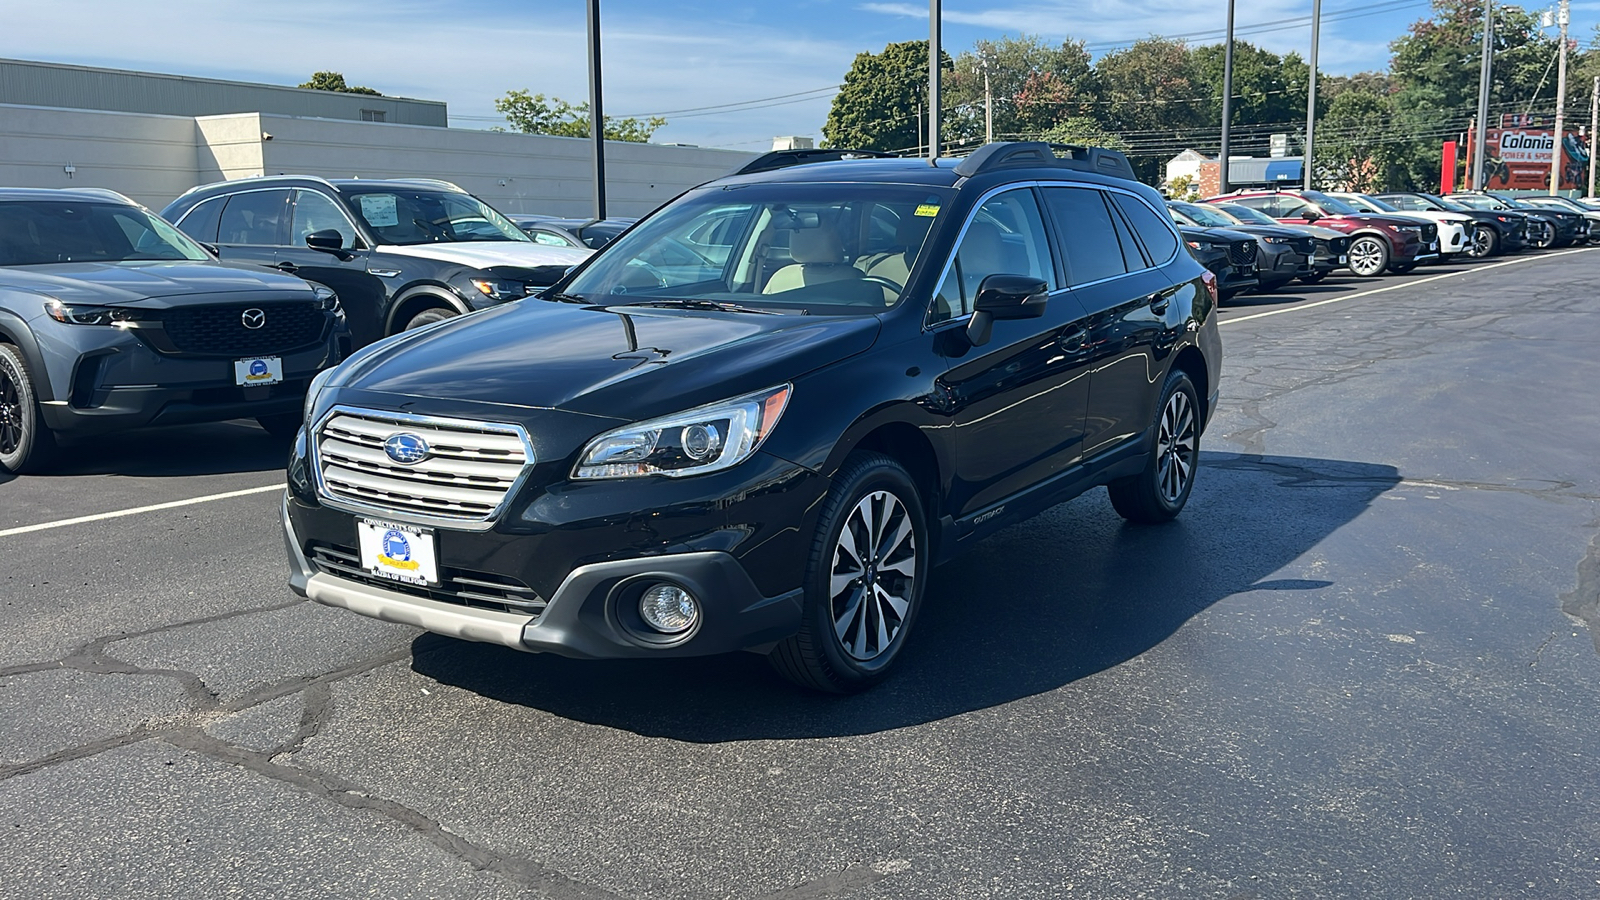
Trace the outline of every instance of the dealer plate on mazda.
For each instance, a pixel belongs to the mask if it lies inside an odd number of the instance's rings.
[[[434,585],[439,582],[435,535],[432,531],[412,526],[357,519],[357,529],[362,567],[373,575],[415,585]]]
[[[236,384],[243,386],[269,385],[279,383],[284,380],[282,360],[278,357],[260,357],[237,360],[234,364]]]

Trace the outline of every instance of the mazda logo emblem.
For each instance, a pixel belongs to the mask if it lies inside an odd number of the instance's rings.
[[[242,314],[241,321],[244,327],[248,329],[254,330],[262,328],[266,323],[266,314],[262,309],[253,308],[245,310]]]
[[[391,435],[384,443],[385,454],[393,461],[405,465],[414,465],[428,459],[432,452],[427,442],[417,435],[405,433]]]

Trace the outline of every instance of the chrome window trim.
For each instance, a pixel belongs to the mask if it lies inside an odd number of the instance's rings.
[[[536,463],[534,450],[526,431],[522,425],[409,414],[342,405],[334,405],[318,419],[308,435],[308,453],[317,496],[321,504],[335,510],[376,519],[418,525],[436,529],[475,532],[490,531],[511,500],[523,489]],[[474,430],[518,437],[523,447],[525,458],[522,468],[500,502],[486,516],[477,519],[424,516],[356,502],[332,495],[325,486],[319,455],[320,436],[324,426],[338,414],[393,422],[399,426],[412,425]]]

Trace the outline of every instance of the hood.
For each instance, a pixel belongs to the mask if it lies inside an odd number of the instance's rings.
[[[1180,226],[1180,231],[1187,236],[1192,235],[1198,238],[1219,242],[1244,241],[1254,242],[1255,238],[1254,234],[1228,228],[1189,226]]]
[[[425,412],[432,398],[530,409],[556,409],[631,421],[670,413],[782,383],[871,347],[881,324],[875,316],[849,317],[757,314],[620,306],[602,308],[526,299],[376,343],[341,366],[329,386],[363,404]]]
[[[1330,240],[1345,237],[1345,233],[1337,230],[1315,225],[1284,226],[1322,240]]]
[[[1302,230],[1285,226],[1272,226],[1249,224],[1234,225],[1224,230],[1245,232],[1250,235],[1265,237],[1302,238],[1309,236]]]
[[[1336,219],[1361,225],[1371,225],[1395,228],[1414,225],[1418,223],[1417,219],[1401,214],[1388,214],[1361,213],[1348,215],[1332,215],[1325,218]]]
[[[281,293],[283,300],[309,295],[313,288],[303,279],[251,266],[234,266],[202,261],[133,261],[100,263],[82,262],[0,268],[0,286],[30,291],[72,303],[104,305],[130,304],[153,299],[166,299],[169,306],[203,298],[208,302],[228,301],[228,294],[248,295],[237,299],[261,299],[262,293]]]
[[[377,249],[383,253],[441,261],[479,269],[500,266],[534,267],[545,266],[573,266],[592,255],[592,250],[550,246],[531,242],[501,240],[480,242],[444,242],[409,245],[383,245]]]

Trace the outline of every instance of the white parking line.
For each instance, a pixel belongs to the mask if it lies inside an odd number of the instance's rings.
[[[1327,299],[1219,321],[1219,327],[1254,319],[1301,311],[1321,306],[1357,299],[1407,287],[1412,287],[1435,281],[1506,266],[1530,262],[1599,249],[1586,247],[1532,257],[1518,258],[1437,275],[1421,279],[1410,279],[1388,286]]]
[[[233,491],[140,507],[0,530],[0,538],[80,524],[124,517],[244,496],[283,491],[286,487],[280,483],[267,486]]]

